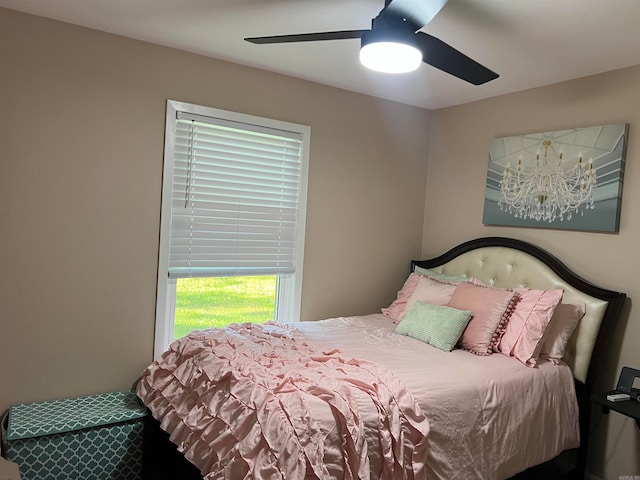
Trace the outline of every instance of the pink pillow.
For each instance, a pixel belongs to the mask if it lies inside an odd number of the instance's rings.
[[[469,310],[473,311],[473,316],[462,336],[460,342],[462,348],[479,355],[490,355],[498,343],[518,298],[516,292],[475,285],[468,283],[457,284],[448,306],[462,310]]]
[[[397,297],[390,306],[381,310],[383,314],[391,319],[395,323],[397,323],[401,314],[405,311],[406,304],[416,287],[420,278],[416,273],[411,273],[408,277],[400,291],[397,292]]]
[[[450,299],[457,285],[452,283],[437,280],[433,278],[425,276],[420,276],[413,292],[407,301],[405,309],[399,316],[400,319],[404,318],[405,314],[410,311],[414,304],[418,301],[429,304],[441,306],[447,306]]]
[[[496,350],[508,356],[513,356],[527,366],[535,367],[543,344],[543,337],[546,329],[550,322],[555,309],[562,299],[563,290],[538,290],[523,288],[515,288],[514,290],[520,298],[515,307]]]
[[[540,357],[545,358],[556,364],[564,357],[567,345],[577,325],[586,313],[586,304],[560,304],[556,307],[544,337]]]

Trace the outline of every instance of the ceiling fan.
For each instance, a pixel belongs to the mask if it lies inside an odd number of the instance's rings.
[[[269,44],[348,39],[361,38],[360,61],[369,68],[388,73],[403,73],[416,69],[423,62],[475,85],[480,85],[496,79],[499,75],[437,38],[418,30],[431,21],[448,0],[385,0],[385,6],[373,20],[371,30],[348,30],[245,38],[246,41],[256,44]]]

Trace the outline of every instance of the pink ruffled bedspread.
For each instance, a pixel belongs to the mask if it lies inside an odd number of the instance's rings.
[[[418,404],[402,382],[387,370],[371,362],[349,358],[336,349],[328,349],[310,342],[295,328],[276,324],[237,324],[223,330],[217,329],[195,332],[171,345],[168,351],[146,369],[136,392],[188,459],[200,469],[206,479],[273,479],[336,478],[353,479],[425,479],[426,439],[430,426]]]

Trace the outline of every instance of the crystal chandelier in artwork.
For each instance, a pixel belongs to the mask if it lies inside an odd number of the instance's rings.
[[[583,214],[585,210],[594,209],[593,192],[596,186],[596,171],[593,166],[593,161],[584,162],[581,154],[573,160],[565,161],[562,150],[557,153],[550,139],[542,142],[543,151],[542,156],[539,149],[532,165],[525,165],[521,156],[513,169],[509,163],[505,168],[500,181],[500,199],[498,203],[500,210],[508,212],[517,218],[548,222],[565,219],[570,220],[575,213]]]

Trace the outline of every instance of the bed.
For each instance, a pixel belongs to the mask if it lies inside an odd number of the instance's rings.
[[[380,313],[299,323],[293,327],[238,325],[224,332],[198,332],[176,343],[145,371],[138,385],[138,394],[166,434],[192,465],[186,467],[194,478],[351,478],[506,479],[572,449],[577,451],[575,478],[584,478],[588,442],[591,392],[596,384],[606,348],[626,295],[598,287],[574,275],[559,260],[531,244],[509,238],[491,237],[468,241],[435,258],[411,262],[412,271],[394,303]],[[565,335],[561,354],[548,347],[553,316],[570,309],[577,319]],[[521,311],[544,311],[547,321],[524,328]],[[424,315],[432,315],[448,325],[446,331],[424,331]],[[158,479],[179,467],[163,465],[146,476]],[[167,453],[158,454],[159,442],[149,440],[150,458],[169,458]],[[496,324],[489,329],[475,320],[486,317]],[[532,292],[539,292],[535,302],[525,302]]]

